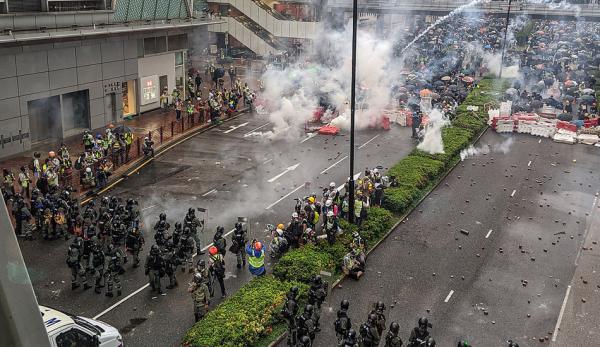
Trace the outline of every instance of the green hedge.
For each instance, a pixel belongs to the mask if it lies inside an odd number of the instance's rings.
[[[273,275],[278,279],[284,281],[295,280],[303,282],[308,282],[313,275],[318,274],[321,270],[332,269],[334,266],[334,262],[329,253],[321,251],[313,245],[307,245],[303,247],[290,250],[280,258],[273,268]]]
[[[184,339],[184,345],[193,346],[245,346],[268,342],[272,327],[281,325],[278,313],[284,300],[285,294],[292,285],[299,285],[304,296],[307,289],[306,282],[314,275],[323,270],[339,272],[344,255],[350,250],[351,234],[355,231],[360,231],[370,247],[379,241],[398,219],[398,215],[406,212],[457,159],[460,151],[467,147],[484,128],[487,116],[484,106],[497,102],[503,90],[510,86],[509,80],[499,81],[484,77],[469,94],[463,103],[457,110],[457,114],[450,126],[441,130],[445,153],[432,155],[416,149],[408,156],[390,168],[389,174],[397,176],[399,180],[399,186],[385,190],[384,208],[374,207],[369,208],[367,220],[359,227],[350,224],[344,220],[340,220],[340,227],[345,231],[332,246],[323,239],[316,245],[308,245],[301,248],[292,250],[282,256],[273,268],[273,275],[253,279],[236,293],[207,314],[204,319],[196,324],[189,330]],[[479,111],[467,111],[467,105],[479,106]]]
[[[197,323],[188,331],[183,340],[184,345],[192,347],[217,346],[246,346],[258,340],[260,336],[270,333],[271,326],[279,320],[278,314],[284,301],[286,292],[294,285],[298,285],[303,295],[307,292],[306,284],[280,281],[269,275],[255,278],[243,286],[232,296],[210,311],[201,321]]]

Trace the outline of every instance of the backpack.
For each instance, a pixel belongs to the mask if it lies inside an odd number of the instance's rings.
[[[340,317],[338,318],[337,318],[334,324],[335,324],[335,331],[340,334],[342,334],[346,332],[348,324],[348,318],[346,317]]]
[[[214,271],[218,276],[222,276],[225,274],[225,270],[222,258],[218,257],[214,262],[213,267]]]

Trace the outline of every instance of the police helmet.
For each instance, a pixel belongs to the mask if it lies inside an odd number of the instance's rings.
[[[181,229],[182,225],[181,222],[175,222],[174,226],[175,228],[175,230]]]
[[[369,313],[368,320],[369,322],[373,323],[377,321],[377,315],[372,313],[370,315]]]
[[[197,267],[200,268],[205,268],[206,266],[206,261],[203,259],[199,260],[197,263]]]
[[[396,322],[392,322],[390,325],[390,331],[393,333],[397,334],[399,331],[399,324]]]
[[[348,300],[344,299],[342,300],[340,305],[341,309],[347,310],[348,309],[350,304]]]
[[[381,311],[385,310],[385,305],[382,301],[378,301],[376,304],[376,309],[379,310],[383,310]]]
[[[237,230],[241,230],[242,228],[242,223],[238,222],[236,223],[235,224],[235,229]]]
[[[421,317],[418,321],[418,323],[419,327],[423,327],[428,328],[426,327],[431,327],[431,325],[426,317]]]
[[[436,343],[434,339],[430,337],[427,341],[426,343],[426,347],[435,347],[436,345]]]
[[[308,306],[307,304],[304,310],[304,312],[312,314],[312,313],[314,309],[312,305],[308,304]]]
[[[347,334],[348,338],[353,339],[357,338],[356,337],[356,331],[352,328],[348,330]]]
[[[159,218],[161,220],[166,220],[166,213],[162,212],[164,213],[160,213]]]
[[[217,233],[223,234],[224,230],[224,227],[220,226],[218,226],[216,230]]]
[[[156,245],[152,245],[150,252],[150,254],[154,255],[158,255],[159,253],[159,247],[155,244]]]
[[[193,215],[195,214],[195,210],[194,209],[190,207],[188,210],[188,214]]]

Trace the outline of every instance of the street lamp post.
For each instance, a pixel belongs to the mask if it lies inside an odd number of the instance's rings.
[[[355,196],[354,167],[354,154],[355,150],[354,146],[355,119],[356,97],[355,93],[356,91],[356,56],[357,34],[357,4],[358,0],[353,0],[352,25],[353,29],[352,34],[352,57],[351,88],[351,97],[350,104],[351,110],[350,118],[351,116],[350,137],[350,175],[348,184],[349,198],[349,206],[348,221],[353,224],[354,220]]]
[[[501,58],[501,64],[499,72],[499,78],[502,78],[502,74],[504,61],[505,52],[507,37],[508,27],[509,25],[510,15],[512,0],[509,0],[507,13],[506,20],[504,38],[502,49]]]

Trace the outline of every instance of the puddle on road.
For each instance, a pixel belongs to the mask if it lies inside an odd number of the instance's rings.
[[[121,334],[125,335],[131,332],[138,326],[147,320],[147,318],[134,318],[130,319],[130,324],[120,329]]]

